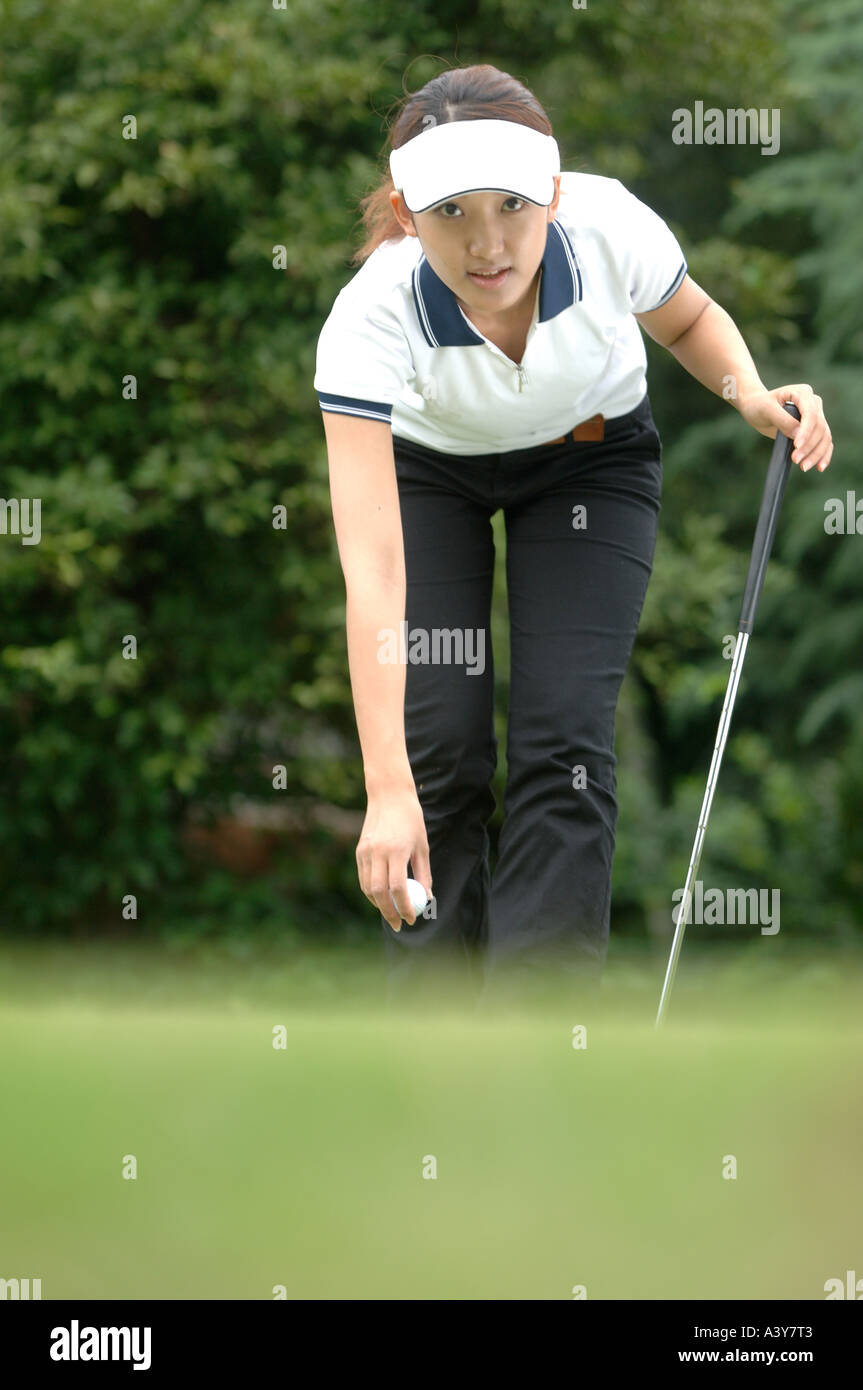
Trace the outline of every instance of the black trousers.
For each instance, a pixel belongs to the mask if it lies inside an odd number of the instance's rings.
[[[616,703],[631,653],[653,563],[661,492],[661,446],[647,395],[632,413],[605,421],[604,440],[546,445],[482,456],[449,456],[393,436],[407,573],[405,730],[409,757],[428,834],[434,898],[425,915],[396,934],[381,916],[389,1001],[409,999],[443,968],[453,967],[481,1002],[503,982],[521,993],[545,966],[577,983],[597,982],[607,950],[617,812],[614,740]],[[488,823],[496,804],[491,785],[497,758],[490,620],[494,559],[491,517],[500,507],[504,511],[511,656],[504,811],[494,875],[490,876]]]

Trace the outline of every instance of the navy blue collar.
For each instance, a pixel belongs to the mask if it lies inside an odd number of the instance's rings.
[[[467,346],[484,343],[484,339],[473,330],[461,311],[454,294],[434,272],[423,254],[412,272],[412,287],[415,306],[422,332],[430,346]],[[541,263],[542,272],[539,291],[539,322],[548,321],[582,299],[582,279],[573,248],[566,232],[556,220],[548,224],[546,244]]]

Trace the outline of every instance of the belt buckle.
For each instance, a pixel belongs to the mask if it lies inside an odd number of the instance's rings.
[[[604,417],[601,413],[597,413],[577,426],[566,434],[555,439],[545,442],[547,447],[566,443],[570,441],[577,442],[583,441],[600,442],[604,440]]]
[[[604,439],[604,417],[601,413],[597,413],[573,429],[571,433],[574,441],[584,441],[599,442]]]

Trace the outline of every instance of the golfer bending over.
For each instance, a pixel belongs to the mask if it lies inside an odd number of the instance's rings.
[[[736,382],[735,406],[750,426],[772,439],[778,430],[796,439],[792,459],[803,468],[827,468],[833,448],[820,399],[807,384],[766,389],[734,321],[688,275],[684,252],[663,220],[615,179],[561,170],[548,116],[528,89],[491,65],[446,70],[405,102],[390,132],[390,177],[362,202],[368,238],[356,257],[363,264],[337,296],[319,337],[315,380],[327,441],[334,522],[345,582],[349,665],[369,803],[356,855],[361,889],[381,913],[391,998],[404,997],[434,967],[458,960],[472,988],[528,979],[543,964],[571,972],[574,981],[597,977],[606,953],[617,811],[614,742],[616,706],[652,569],[661,491],[661,447],[646,391],[646,356],[639,325],[703,385],[720,395],[729,376]],[[490,518],[504,509],[511,651],[505,810],[494,877],[489,874],[487,823],[495,807],[494,680],[489,634],[494,552]],[[406,890],[407,869],[435,898],[430,910],[415,918]],[[785,400],[798,406],[799,424],[781,407]]]

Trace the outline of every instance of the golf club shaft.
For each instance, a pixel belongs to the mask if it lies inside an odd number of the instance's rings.
[[[697,876],[712,802],[731,719],[732,710],[748,641],[749,634],[741,631],[738,635],[706,787],[682,899],[678,911],[677,922],[656,1020],[657,1025],[661,1022],[666,1004],[673,985],[684,934],[687,924],[693,889]]]
[[[696,834],[684,888],[656,1020],[657,1028],[662,1021],[673,985],[692,900],[692,892],[697,876],[712,802],[727,737],[746,650],[753,625],[776,528],[780,508],[791,464],[790,459],[793,443],[788,437],[777,433],[765,482],[738,626],[738,635]],[[786,403],[784,408],[798,420],[800,415],[793,405]]]

